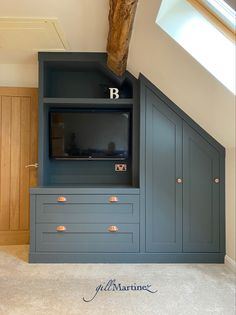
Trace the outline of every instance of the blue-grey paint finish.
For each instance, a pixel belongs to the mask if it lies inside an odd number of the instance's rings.
[[[184,202],[183,213],[183,248],[184,252],[219,252],[220,239],[220,235],[219,231],[220,227],[220,185],[213,180],[220,178],[220,173],[219,154],[217,150],[205,140],[196,132],[185,123],[184,122],[183,135],[183,143],[184,147],[183,162],[183,173],[184,183],[183,198]]]
[[[139,148],[139,118],[138,81],[127,71],[122,77],[118,77],[107,68],[106,63],[106,53],[39,53],[39,163],[39,186],[74,185],[95,185],[99,184],[104,185],[126,185],[132,187],[138,187],[139,156],[138,152]],[[128,167],[126,172],[120,173],[114,171],[114,161],[63,161],[63,163],[53,160],[49,158],[49,135],[48,112],[53,108],[60,106],[78,108],[85,107],[131,109],[132,113],[132,155],[131,159],[126,161]],[[121,92],[121,98],[117,100],[111,100],[107,94],[107,87],[118,87]]]
[[[99,187],[101,186],[96,187],[96,185],[86,187],[85,185],[81,187],[75,187],[71,186],[67,187],[61,186],[63,187],[35,187],[30,189],[30,193],[32,194],[39,195],[71,195],[77,194],[78,195],[82,194],[83,195],[92,195],[97,194],[112,195],[123,195],[127,194],[130,195],[134,195],[139,194],[139,188],[121,187],[117,186],[113,187],[111,186]]]
[[[212,252],[213,248],[217,248],[217,250],[220,254],[223,257],[225,253],[225,151],[224,147],[211,136],[197,124],[185,113],[156,87],[146,78],[141,74],[140,75],[141,106],[141,128],[142,128],[140,136],[141,146],[140,155],[141,153],[140,172],[140,213],[141,217],[147,209],[143,210],[143,201],[146,197],[145,184],[145,172],[143,171],[144,165],[144,153],[142,153],[142,149],[145,145],[145,137],[144,133],[146,129],[145,126],[145,119],[144,119],[146,99],[146,92],[151,91],[161,100],[166,104],[166,106],[179,116],[189,127],[192,131],[197,133],[201,139],[207,143],[214,152],[218,151],[219,159],[219,175],[220,179],[219,188],[219,200],[218,198],[219,206],[219,230],[218,237],[215,232],[215,236],[212,237],[215,238],[219,237],[219,248],[215,241],[208,246]],[[193,259],[197,260],[196,256],[197,254],[189,252],[189,255],[193,255]],[[141,233],[143,221],[140,219],[140,233]],[[204,254],[199,252],[199,257]],[[184,178],[183,186],[184,187],[185,183]],[[184,261],[184,252],[183,254],[183,263]],[[213,220],[213,224],[217,223]],[[206,256],[209,257],[214,257],[212,256]]]
[[[177,183],[177,178],[182,179],[182,120],[166,106],[164,102],[157,97],[150,91],[146,91],[146,161],[146,252],[182,252],[182,184]]]
[[[36,248],[35,247],[35,241],[36,243],[35,237],[35,233],[36,215],[36,196],[31,194],[30,195],[30,252],[35,252]]]
[[[118,202],[112,203],[109,201],[110,195],[63,195],[66,199],[66,201],[62,203],[57,201],[58,195],[37,195],[36,208],[37,208],[36,221],[38,223],[51,223],[55,222],[70,223],[78,222],[79,223],[139,223],[139,195],[116,195]]]
[[[220,252],[225,253],[225,152],[223,151],[219,151],[220,155],[220,219],[219,217],[220,223]]]
[[[58,67],[62,67],[67,66],[69,62],[71,64],[71,68],[73,68],[75,63],[81,63],[81,65],[86,64],[92,64],[97,63],[97,66],[100,67],[103,72],[113,80],[119,84],[123,82],[127,77],[127,72],[126,72],[121,76],[117,76],[108,68],[106,64],[107,60],[107,54],[105,53],[98,53],[90,52],[92,53],[85,52],[87,53],[75,52],[39,52],[38,56],[39,62],[39,63],[44,62],[49,64],[53,62],[53,65],[57,63]],[[131,80],[135,80],[135,77],[131,74],[129,72],[128,76]]]
[[[63,224],[66,228],[66,232],[57,232],[56,227],[62,224],[58,223],[59,224],[36,224],[36,251],[61,252],[92,252],[96,253],[103,252],[107,252],[111,253],[116,252],[139,252],[139,224],[117,224],[118,232],[109,232],[108,229],[110,225],[108,224]]]
[[[55,98],[49,97],[47,98],[43,98],[43,102],[57,107],[64,106],[68,106],[77,105],[77,107],[81,106],[81,107],[85,104],[86,104],[86,108],[92,107],[96,107],[98,105],[103,105],[103,106],[112,104],[116,106],[121,105],[119,106],[123,105],[122,106],[117,108],[124,108],[124,105],[128,105],[127,108],[132,108],[132,104],[134,103],[134,99],[132,98],[121,98],[117,99],[99,98],[101,99],[95,98],[67,98],[57,97]]]
[[[146,249],[146,207],[145,203],[146,189],[146,165],[145,160],[146,154],[145,150],[146,146],[146,88],[142,81],[143,80],[139,80],[140,96],[140,130],[139,134],[140,144],[140,149],[139,153],[140,157],[139,180],[140,184],[140,251],[145,253]]]
[[[43,185],[44,183],[44,177],[45,167],[44,162],[45,164],[44,158],[43,149],[46,145],[44,141],[44,117],[43,104],[44,78],[44,70],[43,63],[39,63],[39,85],[38,102],[39,106],[38,107],[38,136],[39,134],[38,141],[38,162],[39,166],[38,171],[38,185]]]
[[[39,53],[39,187],[31,189],[31,228],[30,262],[75,262],[94,263],[109,262],[113,263],[196,262],[223,262],[225,250],[225,219],[224,215],[225,193],[224,164],[225,152],[224,148],[141,74],[138,87],[136,79],[127,71],[121,78],[114,75],[106,66],[106,53]],[[51,161],[48,157],[48,110],[57,107],[127,108],[133,113],[132,130],[132,156],[128,166],[128,171],[125,175],[110,172],[112,161],[89,163],[82,162],[82,168],[74,161],[61,165],[61,161]],[[181,192],[185,185],[184,177],[182,186],[175,183],[176,195],[176,204],[169,202],[174,199],[174,188],[171,177],[177,178],[182,176],[182,145],[182,123],[187,125],[198,138],[208,147],[210,152],[218,152],[220,181],[218,185],[219,217],[218,226],[215,218],[216,210],[212,212],[211,223],[209,208],[205,204],[208,222],[212,231],[212,243],[204,244],[209,237],[207,229],[203,230],[203,247],[199,247],[189,236],[199,237],[196,225],[189,235],[187,224],[184,228],[184,245],[187,252],[183,252],[182,227]],[[119,100],[112,100],[105,98],[99,86],[100,83],[123,87],[125,92]],[[113,206],[106,202],[109,195],[120,195],[125,196],[121,203]],[[201,157],[196,163],[201,172],[209,164],[208,159],[195,148]],[[76,86],[84,75],[91,84],[77,91]],[[61,195],[68,196],[68,203],[61,205],[54,203],[54,198]],[[107,233],[107,227],[112,224],[120,225],[118,234]],[[61,234],[55,231],[56,225],[67,225],[67,232]],[[165,211],[153,212],[157,203],[166,205]],[[169,143],[169,154],[164,159],[161,150]],[[150,155],[146,148],[150,149],[154,157],[154,167],[151,171]],[[150,115],[150,99],[154,99],[154,112]],[[184,208],[184,221],[189,216],[189,209]],[[153,195],[152,208],[149,207],[149,194]],[[166,198],[162,193],[164,188],[172,198]],[[163,180],[163,184],[156,175],[159,171]],[[203,215],[199,215],[198,221],[203,224]],[[185,160],[189,158],[184,145]],[[155,133],[150,133],[150,122]],[[170,154],[175,148],[175,158]],[[173,163],[174,159],[176,172],[174,177],[174,168]],[[151,183],[150,175],[156,179]],[[162,171],[166,166],[167,172]],[[192,210],[196,211],[193,204]],[[74,174],[70,174],[74,168]]]
[[[140,74],[139,79],[140,80],[142,85],[143,85],[143,88],[151,91],[166,104],[166,106],[174,112],[187,123],[192,128],[196,131],[203,137],[220,152],[225,153],[225,148],[199,125],[189,116],[182,110],[172,101],[159,89],[150,81],[142,74]]]
[[[64,185],[68,185],[72,184],[77,185],[81,184],[85,185],[87,184],[94,185],[98,184],[109,185],[115,184],[120,185],[130,185],[132,188],[132,164],[130,160],[122,161],[87,161],[65,160],[50,160],[48,166],[49,164],[49,171],[48,175],[49,183],[52,186],[59,184]],[[115,172],[115,163],[125,163],[127,166],[127,172]]]
[[[70,253],[52,252],[31,252],[29,256],[30,263],[224,263],[224,253],[98,253],[80,253],[74,252]]]

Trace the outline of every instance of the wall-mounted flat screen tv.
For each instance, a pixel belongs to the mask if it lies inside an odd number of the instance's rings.
[[[129,158],[131,153],[131,113],[129,110],[93,109],[85,109],[67,110],[57,109],[49,112],[50,146],[50,158],[64,160],[115,160],[124,160]]]

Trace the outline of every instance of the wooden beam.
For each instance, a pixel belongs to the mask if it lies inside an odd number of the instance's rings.
[[[108,55],[107,64],[108,66],[116,75],[121,76],[125,72],[127,63],[129,44],[131,36],[133,23],[135,15],[138,0],[109,0],[110,5],[109,20],[109,31],[107,45],[107,51]]]

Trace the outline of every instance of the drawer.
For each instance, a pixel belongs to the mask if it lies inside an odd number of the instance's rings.
[[[72,223],[108,223],[112,222],[127,223],[139,223],[139,195],[118,195],[114,196],[108,195],[65,195],[61,196],[57,195],[39,195],[36,199],[36,223],[53,223],[57,222]],[[58,201],[59,199],[63,197],[65,201]],[[111,201],[115,199],[115,202]]]
[[[63,224],[66,229],[64,232],[58,232],[57,227],[62,224],[36,224],[36,251],[51,252],[108,252],[112,253],[119,252],[139,252],[139,224],[116,224],[119,230],[116,232],[109,232],[108,229],[111,225],[107,224]]]

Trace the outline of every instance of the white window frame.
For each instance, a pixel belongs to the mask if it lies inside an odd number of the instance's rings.
[[[215,0],[211,1],[205,0],[189,0],[187,1],[191,4],[199,11],[212,23],[222,32],[229,38],[234,42],[235,42],[236,36],[236,31],[235,24],[236,14],[234,10],[225,2],[220,0]],[[220,12],[217,7],[218,6],[220,7],[225,11],[225,15]],[[227,14],[230,18],[229,20],[226,16]],[[213,6],[215,1],[215,4],[217,6]]]

